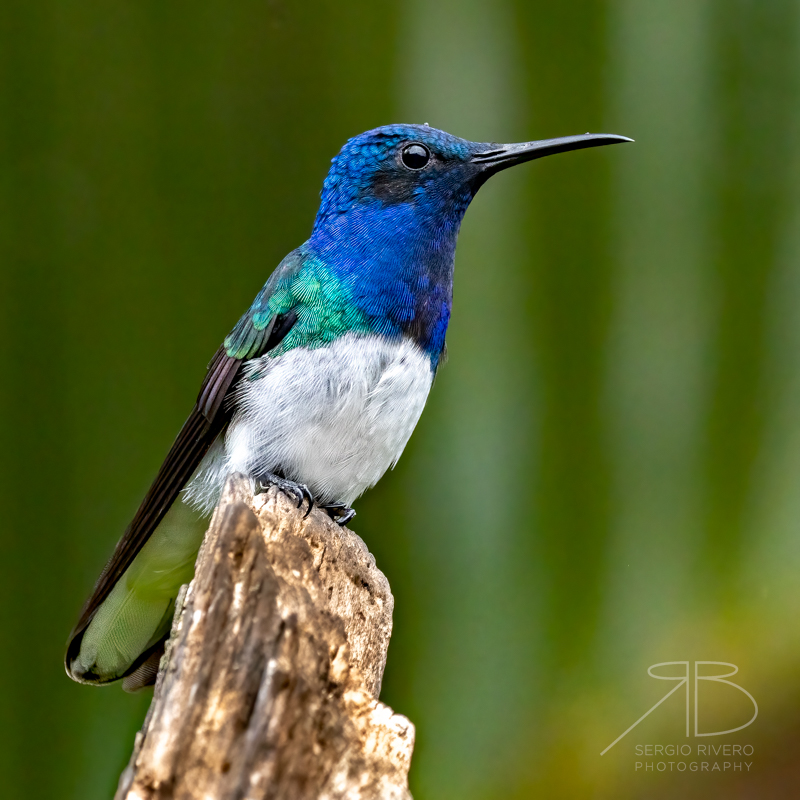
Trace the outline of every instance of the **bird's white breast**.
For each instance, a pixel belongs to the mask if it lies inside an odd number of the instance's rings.
[[[284,477],[306,484],[319,502],[351,504],[362,492],[376,483],[399,458],[423,410],[434,377],[429,358],[411,339],[392,341],[376,336],[350,333],[323,347],[314,349],[296,348],[277,358],[264,357],[248,361],[236,398],[236,411],[227,432],[210,451],[187,490],[187,500],[208,510],[216,503],[224,478],[231,472],[242,472],[255,479],[267,472],[280,472]]]

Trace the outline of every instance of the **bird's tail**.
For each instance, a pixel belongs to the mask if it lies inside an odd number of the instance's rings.
[[[191,580],[197,554],[208,522],[182,502],[177,501],[105,599],[81,636],[77,653],[68,661],[67,668],[72,678],[80,682],[94,684],[108,683],[130,675],[157,657],[160,644],[169,633],[176,597],[181,585]]]

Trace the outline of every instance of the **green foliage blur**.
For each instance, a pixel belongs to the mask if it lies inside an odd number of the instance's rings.
[[[4,0],[0,21],[0,590],[4,650],[0,665],[0,794],[9,800],[99,800],[111,797],[150,698],[74,685],[62,671],[63,647],[79,609],[190,408],[209,357],[284,254],[307,238],[328,162],[347,137],[389,121],[425,122],[475,140],[516,141],[594,131],[626,134],[637,144],[562,155],[504,173],[486,185],[466,216],[459,245],[449,353],[421,422],[398,468],[360,502],[353,528],[367,541],[396,593],[395,628],[382,698],[418,727],[410,787],[417,800],[516,798],[786,798],[800,789],[800,184],[800,2],[796,0],[484,0],[171,2]],[[736,663],[738,683],[758,698],[759,718],[746,730],[713,739],[686,738],[681,691],[605,754],[600,752],[672,687],[647,677],[648,665],[685,659]],[[752,744],[751,770],[701,773],[636,769],[636,744]],[[704,688],[701,727],[715,731],[744,723],[748,701]]]

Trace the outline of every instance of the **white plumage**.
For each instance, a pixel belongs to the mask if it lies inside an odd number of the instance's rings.
[[[227,474],[240,471],[255,480],[267,473],[279,472],[286,478],[305,484],[321,504],[341,503],[348,506],[397,462],[423,410],[434,377],[429,356],[410,339],[391,341],[379,336],[349,333],[326,346],[314,349],[296,348],[277,358],[264,357],[248,361],[235,400],[237,409],[226,433],[212,446],[185,491],[185,500],[208,514],[215,506]]]

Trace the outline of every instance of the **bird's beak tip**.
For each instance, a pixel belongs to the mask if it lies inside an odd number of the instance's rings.
[[[613,144],[634,142],[631,138],[615,134],[593,133],[505,145],[485,145],[489,148],[473,155],[472,162],[483,167],[486,173],[491,174],[506,167],[558,153]]]

